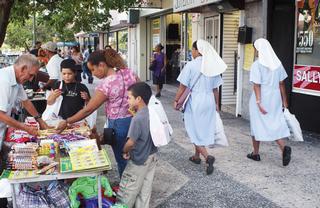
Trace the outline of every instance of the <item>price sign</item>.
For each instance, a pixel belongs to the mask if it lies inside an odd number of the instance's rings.
[[[313,36],[313,31],[299,31],[298,36],[296,52],[299,53],[312,53],[313,51],[313,45],[314,41]]]

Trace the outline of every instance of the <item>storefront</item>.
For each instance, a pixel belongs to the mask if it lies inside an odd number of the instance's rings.
[[[190,43],[192,43],[191,24],[187,25],[188,20],[191,18],[191,14],[186,16],[179,14],[173,14],[172,12],[165,14],[158,17],[149,18],[150,28],[150,42],[148,50],[151,58],[156,45],[160,43],[164,46],[164,52],[166,56],[166,84],[175,84],[178,76],[182,67],[180,61],[184,61],[187,56],[188,50],[191,46]],[[189,50],[189,54],[192,52]]]
[[[115,30],[110,30],[110,31],[107,36],[107,41],[106,41],[104,46],[110,45],[108,46],[110,46],[115,50],[127,61],[128,55],[128,30],[127,26],[124,28],[123,28]]]
[[[302,127],[302,129],[314,131],[319,133],[320,131],[319,125],[320,121],[320,113],[319,109],[320,103],[320,29],[320,2],[317,0],[301,0],[296,3],[296,30],[295,59],[292,76],[292,84],[291,107],[294,112],[299,119]]]
[[[191,32],[187,32],[193,36],[189,40],[185,52],[185,56],[183,60],[184,61],[190,60],[190,54],[186,51],[190,51],[192,42],[198,39],[204,39],[211,43],[212,45],[221,56],[228,66],[227,71],[222,76],[224,83],[221,89],[221,99],[222,109],[236,115],[237,86],[238,56],[239,56],[238,51],[239,49],[237,41],[240,16],[239,8],[230,3],[230,1],[213,0],[203,1],[184,1],[174,0],[174,11],[188,15],[189,24],[191,25]],[[191,19],[189,16],[191,13]]]
[[[253,40],[259,37],[265,37],[269,40],[287,72],[288,78],[285,80],[289,103],[289,108],[296,116],[300,123],[302,129],[319,133],[320,113],[318,109],[320,105],[320,15],[320,1],[316,0],[300,0],[296,1],[288,0],[273,0],[264,5],[258,2],[254,5],[260,5],[255,8],[262,8],[262,12],[267,11],[266,35],[264,36],[262,27],[251,20],[249,26],[259,31],[259,34],[254,36]],[[246,13],[251,9],[246,7]],[[244,96],[243,100],[247,99]]]

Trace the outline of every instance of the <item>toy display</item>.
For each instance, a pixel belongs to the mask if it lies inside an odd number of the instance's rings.
[[[97,177],[81,177],[74,181],[69,189],[69,196],[71,203],[71,207],[74,208],[78,208],[80,204],[80,203],[77,199],[78,194],[81,194],[85,200],[88,200],[97,197],[98,195]],[[111,197],[113,192],[109,182],[107,178],[103,176],[101,178],[101,185],[104,189],[104,195]]]

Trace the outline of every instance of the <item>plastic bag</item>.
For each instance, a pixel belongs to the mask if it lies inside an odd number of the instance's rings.
[[[225,146],[229,146],[228,141],[225,134],[222,120],[219,113],[216,110],[216,122],[215,139],[215,145]]]
[[[63,98],[61,95],[60,95],[52,105],[47,105],[46,109],[45,110],[42,115],[42,119],[46,121],[49,120],[53,120],[57,118],[59,113]],[[61,91],[63,87],[63,83],[61,80],[59,87],[59,88]],[[46,98],[47,100],[50,94],[50,91],[46,91]]]
[[[46,109],[43,113],[42,115],[42,119],[46,121],[49,120],[55,120],[58,116],[62,102],[63,98],[62,96],[59,96],[56,100],[54,104],[51,105],[47,105]]]
[[[97,114],[97,110],[92,113],[87,117],[84,119],[86,120],[88,124],[91,129],[96,125]]]
[[[295,115],[291,114],[287,108],[285,108],[283,113],[286,121],[291,133],[291,136],[289,138],[290,140],[295,141],[304,141],[303,138],[302,132],[299,121],[296,119]]]
[[[12,197],[11,188],[11,186],[8,180],[9,179],[2,178],[4,179],[0,179],[0,198],[5,198]]]
[[[166,114],[162,105],[160,101],[153,96],[150,99],[148,106],[149,112],[150,131],[151,135],[154,145],[158,147],[161,146],[167,145],[171,140],[171,136],[173,132],[173,130],[169,122]]]

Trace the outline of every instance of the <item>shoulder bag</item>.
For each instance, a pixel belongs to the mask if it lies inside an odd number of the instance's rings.
[[[111,129],[110,127],[104,128],[103,137],[102,141],[101,142],[102,145],[106,144],[111,145],[111,146],[116,145],[116,129],[115,131],[117,124],[117,119],[116,121],[115,119],[114,125]],[[121,103],[119,107],[119,110],[117,116],[116,120],[118,117],[120,113],[124,98],[126,89],[125,88],[125,84],[123,75],[121,71],[120,72],[122,77],[123,83],[123,93]]]
[[[195,85],[198,81],[201,75],[201,73],[200,73],[193,85],[189,88],[187,87],[184,91],[180,97],[177,102],[176,108],[175,109],[180,111],[183,112],[184,112],[185,108],[185,106],[190,97],[192,90]]]

